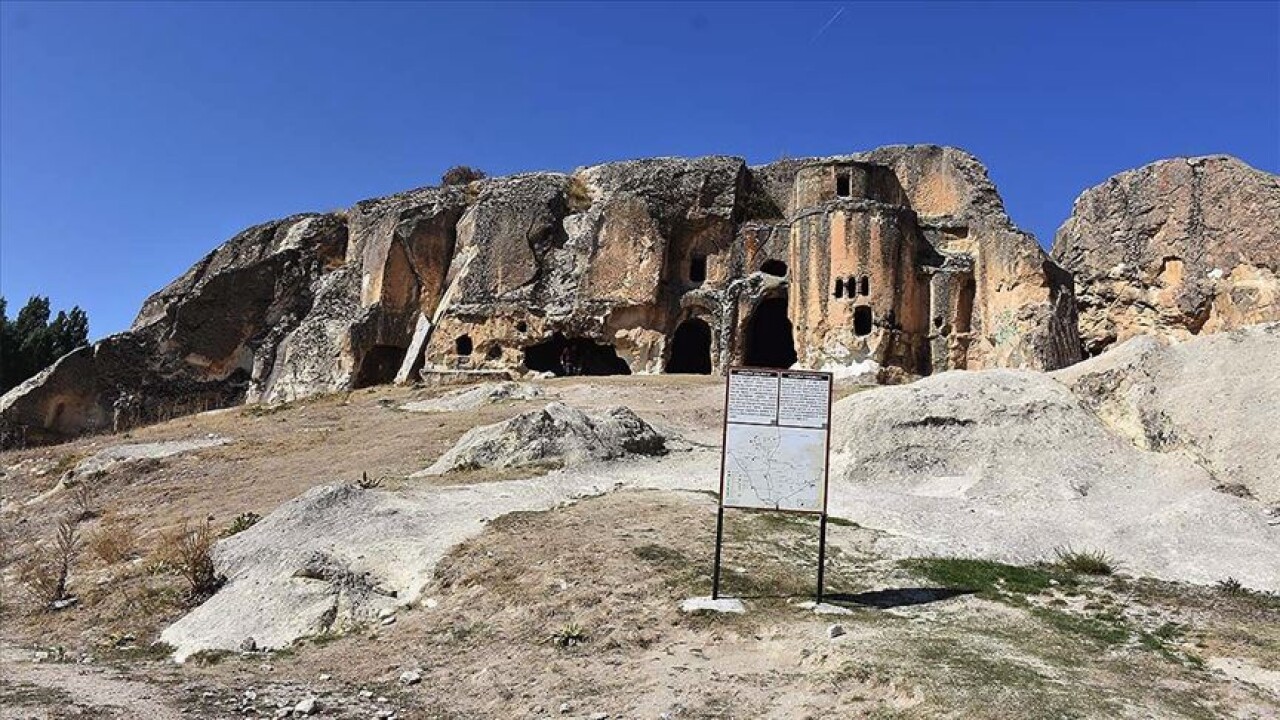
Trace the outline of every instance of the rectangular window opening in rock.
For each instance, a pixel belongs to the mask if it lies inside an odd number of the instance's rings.
[[[852,193],[851,173],[847,170],[843,171],[837,171],[836,184],[836,194],[838,197],[845,198],[851,197]]]
[[[871,306],[861,305],[855,308],[854,317],[854,332],[856,336],[863,337],[871,333],[873,322]]]
[[[689,281],[695,283],[701,283],[706,280],[707,272],[707,260],[706,256],[700,255],[695,255],[691,258],[689,270]]]

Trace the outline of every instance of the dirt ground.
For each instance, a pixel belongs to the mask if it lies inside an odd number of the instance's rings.
[[[350,634],[310,638],[284,651],[206,654],[180,667],[164,660],[165,648],[150,646],[162,628],[187,610],[182,582],[163,561],[162,536],[186,520],[226,528],[242,513],[264,514],[312,486],[372,476],[393,492],[468,430],[557,399],[588,408],[622,404],[690,443],[716,445],[723,385],[716,379],[663,376],[558,380],[544,383],[546,398],[456,413],[422,414],[399,411],[398,405],[448,390],[374,389],[271,408],[240,408],[181,419],[131,433],[0,455],[3,479],[0,633],[0,718],[284,716],[306,698],[315,698],[314,716],[425,718],[532,717],[691,718],[918,717],[1037,718],[1090,717],[1270,718],[1280,716],[1280,600],[1229,588],[1202,588],[1113,575],[1088,576],[1058,568],[1020,568],[937,559],[890,561],[872,553],[875,531],[840,522],[829,526],[827,587],[840,615],[818,615],[800,604],[814,593],[818,527],[805,516],[728,512],[722,591],[746,599],[745,615],[684,614],[681,600],[709,594],[716,499],[700,492],[620,491],[546,512],[508,514],[448,554],[417,607]],[[78,524],[82,545],[69,579],[78,604],[56,613],[35,609],[16,576],[37,541],[47,543],[76,498],[58,479],[79,460],[112,445],[208,436],[228,436],[231,444],[114,468],[94,483],[93,516]],[[135,526],[127,552],[110,563],[97,556],[94,538],[120,524]],[[474,474],[429,482],[480,482],[495,478]]]

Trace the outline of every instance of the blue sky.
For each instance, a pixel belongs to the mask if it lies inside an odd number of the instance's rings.
[[[940,143],[964,147],[986,162],[1015,221],[1048,244],[1080,191],[1121,170],[1164,157],[1225,152],[1272,172],[1280,171],[1280,3],[987,4],[464,4],[32,4],[0,2],[0,291],[16,306],[32,293],[50,295],[55,307],[84,306],[95,338],[127,327],[142,300],[235,232],[253,223],[298,212],[344,208],[364,198],[436,182],[443,169],[462,162],[498,174],[654,155],[734,154],[760,164],[780,157],[849,152],[892,143]]]

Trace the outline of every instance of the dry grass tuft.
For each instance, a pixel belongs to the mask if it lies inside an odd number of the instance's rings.
[[[138,537],[137,520],[115,516],[105,518],[97,529],[88,538],[89,549],[102,564],[109,566],[131,557],[136,549]]]
[[[567,198],[570,211],[574,213],[580,213],[589,209],[592,203],[592,199],[590,191],[584,180],[580,177],[576,175],[571,177],[567,193]]]
[[[1086,575],[1105,576],[1112,575],[1115,571],[1117,563],[1103,550],[1084,550],[1078,551],[1067,546],[1058,548],[1054,551],[1057,556],[1056,564],[1064,569],[1072,572]]]

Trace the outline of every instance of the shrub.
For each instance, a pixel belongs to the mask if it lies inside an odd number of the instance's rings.
[[[209,520],[194,526],[184,523],[177,531],[166,534],[162,548],[167,564],[176,570],[186,581],[188,588],[187,600],[190,605],[198,604],[213,594],[224,583],[224,578],[216,574],[212,556],[212,550],[216,537]]]
[[[382,486],[383,482],[381,478],[370,478],[366,472],[362,472],[362,477],[357,483],[357,485],[360,489],[369,490],[380,488]]]
[[[245,512],[236,516],[228,527],[221,532],[220,537],[226,538],[235,535],[248,529],[257,523],[262,517],[256,513],[250,512]]]
[[[575,622],[570,622],[563,626],[550,637],[551,641],[555,644],[565,648],[569,648],[586,642],[587,636],[584,630]]]
[[[1225,594],[1232,595],[1242,594],[1244,590],[1244,586],[1240,581],[1233,577],[1227,578],[1216,583],[1216,589]]]
[[[134,520],[115,517],[111,517],[103,520],[99,528],[90,535],[88,542],[91,552],[105,565],[111,565],[127,558],[135,550],[137,539],[137,524]]]
[[[95,490],[88,478],[80,478],[70,487],[73,510],[72,518],[75,523],[92,518],[97,514],[94,505]]]
[[[445,171],[441,178],[442,185],[465,185],[485,178],[486,174],[481,170],[463,165],[460,165],[452,167]]]
[[[69,597],[68,590],[70,571],[79,548],[79,541],[76,522],[69,518],[60,523],[51,543],[38,546],[29,558],[24,562],[19,571],[20,582],[44,608],[48,609],[56,603]]]
[[[1075,551],[1069,546],[1054,549],[1057,556],[1057,565],[1069,571],[1087,575],[1097,575],[1102,576],[1114,574],[1116,564],[1112,558],[1103,551]]]

